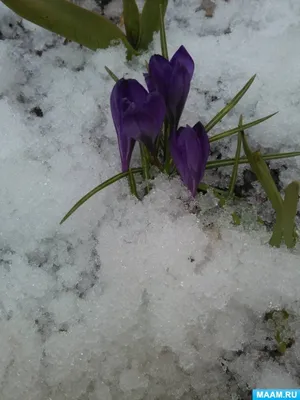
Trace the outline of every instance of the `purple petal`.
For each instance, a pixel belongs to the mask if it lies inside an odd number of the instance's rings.
[[[173,56],[170,62],[160,55],[152,56],[149,63],[149,73],[144,75],[148,89],[152,92],[157,91],[162,95],[165,101],[168,112],[168,116],[171,124],[177,127],[183,110],[185,105],[190,88],[190,84],[194,70],[194,63],[192,58],[182,45]]]
[[[121,78],[115,85],[112,91],[110,100],[112,117],[117,134],[120,154],[122,169],[123,172],[129,170],[130,161],[135,143],[132,137],[128,136],[124,130],[124,113],[128,110],[130,110],[135,107],[135,103],[142,103],[146,101],[148,93],[142,85],[137,81],[133,79],[126,80]]]
[[[186,154],[185,149],[180,138],[181,138],[182,134],[186,128],[179,128],[179,130],[175,133],[170,135],[170,151],[172,158],[184,184],[190,189],[189,180],[189,172],[187,167]]]
[[[192,58],[185,48],[184,46],[180,46],[180,47],[173,56],[171,60],[170,61],[171,66],[174,67],[176,63],[178,63],[183,66],[184,66],[188,73],[191,81],[194,71],[194,62]]]
[[[148,89],[150,91],[148,92],[152,92],[156,91],[156,86],[153,79],[152,80],[149,73],[145,73],[144,76],[145,81]]]
[[[205,161],[206,159],[205,165],[207,161],[210,153],[210,145],[209,138],[205,129],[205,128],[201,122],[200,121],[194,125],[193,129],[197,132],[199,139],[201,143],[202,153],[202,157]]]
[[[168,82],[170,79],[172,73],[172,69],[169,61],[160,55],[154,55],[150,58],[149,65],[149,72],[146,76],[146,83],[149,91],[152,92],[156,90],[166,99],[168,92],[168,86],[169,88]]]
[[[174,122],[175,126],[178,126],[179,121],[185,105],[188,95],[190,88],[190,76],[185,67],[177,63],[174,68],[172,72],[171,78],[169,82],[169,86],[168,97],[166,101],[169,107],[170,113]]]
[[[123,117],[123,114],[126,110],[133,103],[137,104],[145,102],[148,94],[145,88],[137,81],[133,79],[129,79],[127,80],[123,78],[118,81],[115,85],[112,91],[111,96],[111,111],[113,120],[116,126],[117,133],[120,134],[121,121]]]
[[[137,80],[133,79],[127,79],[121,78],[116,85],[120,82],[118,94],[121,98],[125,98],[129,100],[130,102],[137,103],[146,101],[146,100],[148,93],[146,90]]]
[[[124,117],[124,132],[126,132],[128,137],[130,137],[145,144],[151,152],[154,150],[154,143],[161,130],[166,111],[165,104],[159,93],[150,93],[145,103],[127,112]]]
[[[185,128],[180,128],[176,133],[171,136],[170,143],[170,149],[173,160],[181,177],[183,182],[190,190],[193,196],[195,196],[197,192],[197,188],[204,174],[209,152],[209,143],[207,135],[202,124],[198,123],[193,128],[187,125]]]
[[[160,94],[158,93],[150,93],[147,100],[144,105],[144,108],[148,111],[146,112],[150,113],[154,118],[153,124],[154,122],[153,129],[155,131],[160,131],[165,117],[166,112],[166,108],[164,100]]]
[[[122,98],[119,94],[121,85],[121,81],[119,81],[114,85],[110,98],[110,104],[111,112],[113,120],[117,134],[118,136],[121,129],[122,121],[122,110],[123,106],[122,102]]]

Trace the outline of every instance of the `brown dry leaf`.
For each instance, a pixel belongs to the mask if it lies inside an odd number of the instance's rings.
[[[214,1],[210,0],[202,0],[202,2],[200,8],[201,9],[205,11],[205,16],[209,18],[213,17],[214,11],[216,7],[216,5]]]
[[[120,17],[120,21],[119,24],[122,28],[124,25],[124,21],[123,12]]]
[[[215,1],[211,0],[202,0],[202,2],[200,6],[197,10],[198,11],[199,9],[205,11],[205,16],[209,18],[211,18],[213,17],[216,6],[216,5]],[[225,2],[229,2],[229,0],[224,0]]]

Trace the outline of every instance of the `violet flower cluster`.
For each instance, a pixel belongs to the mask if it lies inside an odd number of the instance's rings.
[[[142,143],[153,157],[157,158],[158,148],[157,144],[164,124],[168,127],[168,133],[164,138],[174,164],[183,182],[195,197],[197,188],[204,174],[210,148],[208,136],[203,125],[199,122],[192,126],[179,127],[179,122],[189,93],[191,80],[194,72],[194,61],[185,48],[181,46],[169,61],[161,55],[154,55],[150,58],[148,73],[144,75],[148,92],[136,79],[120,79],[115,85],[111,94],[111,112],[117,134],[122,168],[122,172],[128,171],[133,150],[136,142]],[[170,161],[165,156],[164,163],[170,165]]]

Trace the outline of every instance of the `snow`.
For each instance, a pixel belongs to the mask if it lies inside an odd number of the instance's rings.
[[[103,67],[108,66],[118,76],[142,77],[144,63],[149,54],[126,65],[123,47],[93,53],[74,44],[64,45],[62,39],[28,22],[18,24],[19,18],[0,3],[0,29],[3,36],[0,45],[1,184],[0,235],[0,318],[1,322],[0,385],[1,400],[88,400],[249,399],[253,387],[299,387],[300,335],[300,291],[299,246],[292,250],[270,248],[267,244],[271,232],[253,222],[236,227],[231,224],[231,207],[220,210],[211,194],[192,200],[178,179],[168,180],[161,175],[156,178],[152,192],[140,203],[129,195],[126,181],[119,182],[93,197],[61,227],[59,221],[72,205],[89,190],[118,172],[120,167],[117,144],[109,107],[109,97],[113,84]],[[279,110],[279,115],[249,131],[251,145],[264,151],[292,151],[300,148],[298,100],[300,59],[296,49],[298,45],[300,6],[298,0],[243,0],[217,1],[214,17],[207,19],[197,0],[170,0],[166,20],[170,55],[183,43],[195,59],[196,71],[182,123],[194,124],[199,118],[205,123],[257,72],[256,81],[242,101],[213,131],[218,132],[236,126],[240,113],[249,121]],[[274,309],[288,311],[289,338],[294,339],[282,357],[276,353],[275,331],[264,319],[266,312]],[[273,162],[272,167],[279,169],[279,183],[283,187],[293,179],[299,179],[300,158]],[[263,209],[268,220],[267,203],[261,204],[261,191],[255,185],[248,197],[255,210]],[[234,154],[236,141],[232,139],[215,145],[214,154],[221,153],[223,158]],[[207,175],[206,179],[222,184],[228,178],[229,168]],[[119,2],[113,2],[108,10],[118,11]],[[157,36],[151,52],[160,50]]]

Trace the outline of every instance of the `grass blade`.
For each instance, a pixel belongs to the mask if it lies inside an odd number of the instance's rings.
[[[5,5],[22,17],[46,29],[64,37],[71,41],[73,41],[94,50],[101,48],[107,48],[111,45],[113,41],[122,41],[128,50],[130,55],[137,54],[134,48],[133,48],[120,28],[109,20],[102,16],[93,12],[78,6],[67,0],[1,0]]]
[[[295,219],[297,212],[297,208],[299,199],[300,187],[300,182],[294,181],[289,184],[285,190],[285,197],[283,203],[282,217],[282,221],[283,235],[285,243],[288,248],[293,248],[296,243],[297,236],[295,233]]]
[[[276,222],[273,229],[273,233],[271,238],[269,244],[273,246],[280,247],[282,241],[283,231],[283,201],[281,196],[272,177],[269,169],[266,163],[259,152],[252,153],[249,146],[246,138],[244,132],[242,132],[242,137],[244,150],[253,171],[257,177],[262,186],[276,213]]]
[[[164,20],[164,12],[162,4],[159,5],[160,15],[160,39],[162,56],[166,59],[168,60],[168,51],[166,35]]]
[[[123,0],[123,15],[126,34],[128,40],[133,47],[136,48],[139,42],[140,36],[140,15],[138,7],[135,0]]]
[[[238,173],[238,169],[240,156],[242,140],[242,135],[240,131],[238,134],[238,136],[237,147],[234,161],[234,165],[231,177],[229,188],[229,197],[230,197],[234,194],[234,190],[237,178]],[[240,116],[239,125],[241,128],[242,124],[242,116]]]
[[[134,175],[131,168],[130,170],[129,168],[128,175],[128,182],[131,193],[134,197],[135,196],[138,200],[139,198],[137,194],[137,190],[136,183]]]
[[[300,151],[298,152],[276,153],[269,153],[271,154],[262,155],[262,158],[266,161],[276,160],[295,157],[300,156]],[[231,166],[235,164],[235,158],[230,158],[232,159],[218,160],[207,161],[206,169],[210,169],[222,167]],[[241,157],[238,162],[239,166],[241,164],[248,164],[249,162],[247,158],[245,157]]]
[[[213,136],[209,139],[211,143],[225,138],[237,133],[241,130],[245,130],[250,128],[263,122],[267,120],[277,114],[279,112],[276,112],[267,116],[251,122],[241,126],[240,128],[239,126],[237,127],[232,129]]]
[[[214,194],[219,200],[223,200],[226,195],[226,190],[221,189],[217,188],[214,187],[203,182],[201,182],[198,186],[198,190],[206,192],[206,191],[211,190]]]
[[[213,128],[217,123],[221,121],[224,116],[238,103],[248,90],[252,84],[255,79],[256,75],[253,75],[245,85],[234,97],[219,113],[217,113],[215,117],[207,124],[205,128],[207,132]]]
[[[266,163],[259,152],[252,152],[249,146],[246,138],[244,132],[242,133],[243,148],[251,166],[251,168],[257,177],[257,178],[263,187],[266,193],[268,198],[271,202],[274,209],[277,212],[282,208],[283,202],[282,198],[279,192],[273,179],[269,169]]]
[[[269,244],[274,247],[278,247],[279,248],[282,242],[283,233],[282,226],[282,213],[280,210],[276,215],[276,220],[273,230],[272,236],[269,241]]]
[[[142,168],[134,168],[129,171],[118,174],[102,183],[93,189],[80,199],[68,212],[62,219],[59,224],[61,224],[67,220],[74,212],[88,200],[97,193],[105,188],[121,179],[130,175],[131,174],[142,173]]]
[[[119,80],[119,78],[106,66],[105,65],[105,69],[111,78],[116,82],[120,81]]]
[[[146,182],[146,187],[145,191],[147,195],[150,191],[150,187],[149,183],[150,177],[150,171],[149,154],[147,149],[146,146],[141,143],[140,144],[140,153],[142,165],[143,173],[143,178]]]

